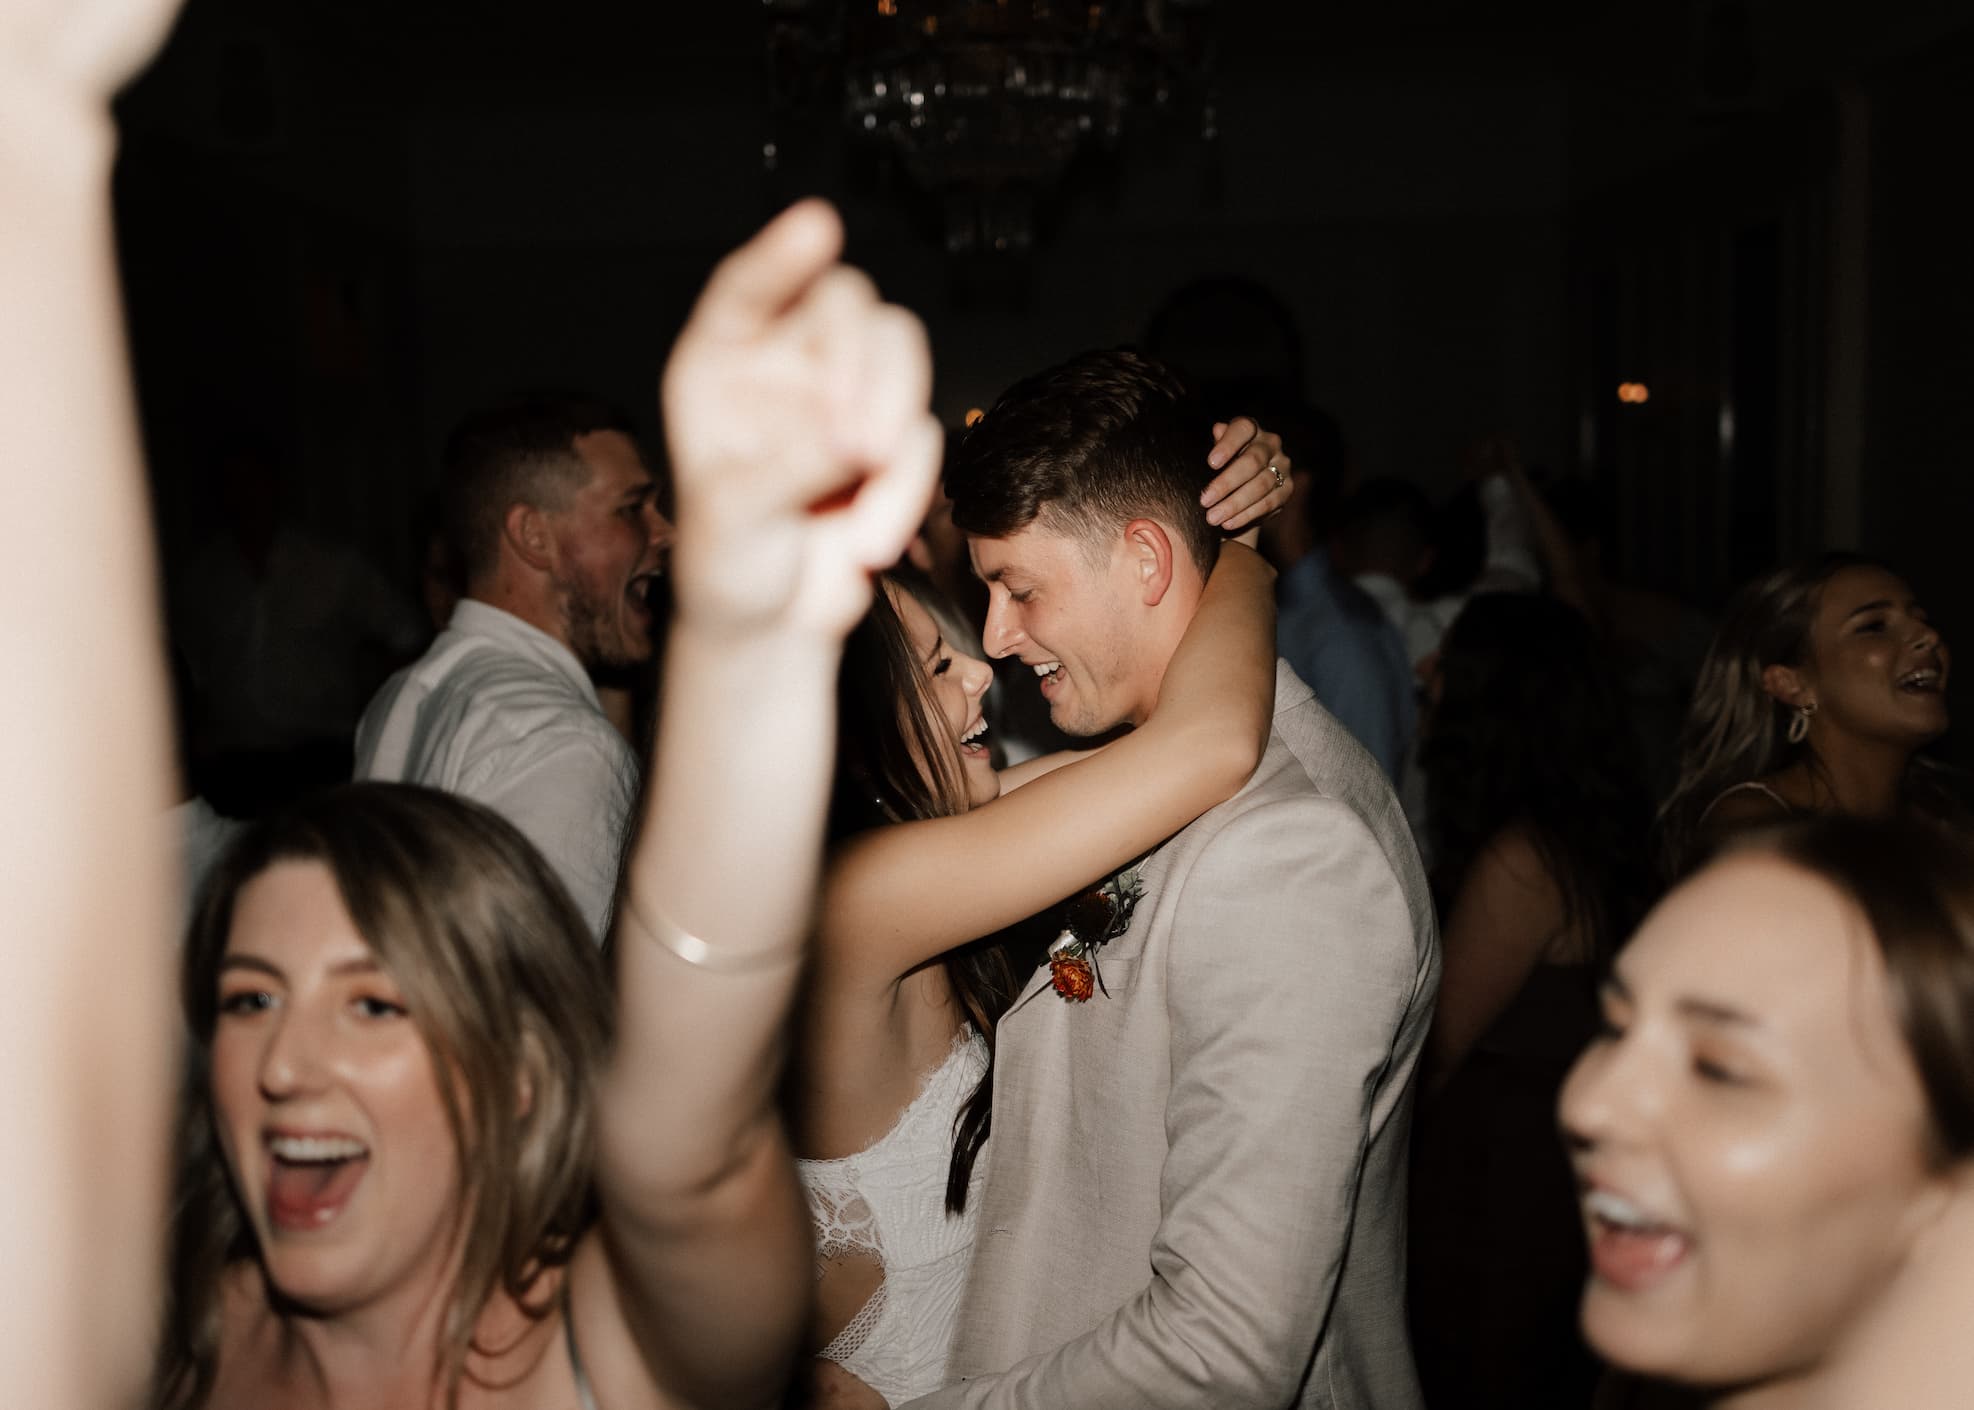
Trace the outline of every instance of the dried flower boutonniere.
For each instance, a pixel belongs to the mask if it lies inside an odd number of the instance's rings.
[[[1144,890],[1138,866],[1132,865],[1099,886],[1070,900],[1064,907],[1064,927],[1049,948],[1049,964],[1053,989],[1068,1002],[1085,1003],[1103,984],[1096,956],[1101,946],[1128,929],[1132,913]]]

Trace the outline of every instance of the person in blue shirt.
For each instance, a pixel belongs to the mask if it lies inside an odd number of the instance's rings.
[[[1278,569],[1277,652],[1395,782],[1413,738],[1417,714],[1415,681],[1403,638],[1370,595],[1333,567],[1325,540],[1342,475],[1343,441],[1334,421],[1318,409],[1304,406],[1299,422],[1306,423],[1300,445],[1289,443],[1290,425],[1283,421],[1284,446],[1296,457],[1290,468],[1294,494],[1287,508],[1264,528],[1263,546]]]
[[[1366,747],[1389,777],[1397,779],[1416,725],[1416,699],[1403,640],[1369,595],[1333,570],[1326,549],[1319,544],[1307,550],[1284,570],[1278,584],[1277,650],[1323,705]]]

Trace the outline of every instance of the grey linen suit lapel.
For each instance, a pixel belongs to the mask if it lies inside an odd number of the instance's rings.
[[[1100,882],[1099,886],[1115,884],[1120,877],[1136,868],[1143,894],[1127,927],[1101,946],[1095,962],[1100,969],[1103,954],[1128,937],[1134,949],[1142,944],[1141,927],[1149,913],[1147,904],[1154,889],[1154,865],[1171,838],[1164,843],[1139,856]],[[1045,956],[1011,1005],[1003,1020],[1012,1019],[1045,991],[1053,991],[1049,958]],[[1066,914],[1071,898],[1057,904],[1053,913],[1058,917]],[[1100,989],[1089,1002],[1095,1002],[1107,997]]]

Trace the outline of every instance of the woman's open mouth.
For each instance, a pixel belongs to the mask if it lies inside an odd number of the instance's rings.
[[[1683,1262],[1692,1245],[1689,1236],[1613,1191],[1593,1186],[1585,1190],[1582,1202],[1589,1233],[1591,1265],[1596,1278],[1626,1292],[1642,1291],[1660,1280]]]
[[[959,744],[962,754],[969,757],[988,757],[988,748],[985,741],[989,726],[983,717],[978,717],[960,736]]]
[[[283,1232],[305,1232],[319,1229],[331,1222],[345,1207],[367,1170],[369,1151],[363,1143],[344,1136],[270,1134],[265,1142],[270,1156],[266,1204],[270,1223]]]

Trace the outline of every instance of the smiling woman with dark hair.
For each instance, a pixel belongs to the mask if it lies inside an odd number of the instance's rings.
[[[987,752],[982,701],[993,671],[942,631],[917,595],[931,589],[908,576],[887,575],[870,611],[849,637],[838,682],[837,771],[815,965],[799,1028],[791,1122],[816,1229],[820,1266],[813,1342],[819,1388],[839,1379],[839,1365],[893,1405],[944,1385],[962,1291],[970,1267],[992,1110],[996,1024],[1034,973],[1052,929],[1012,936],[1006,930],[1105,878],[1240,788],[1259,760],[1273,698],[1271,573],[1246,544],[1224,546],[1196,620],[1170,665],[1158,716],[1103,749],[1040,758],[997,773]],[[1257,514],[1285,498],[1266,466],[1279,443],[1265,433],[1235,450],[1226,474]]]

